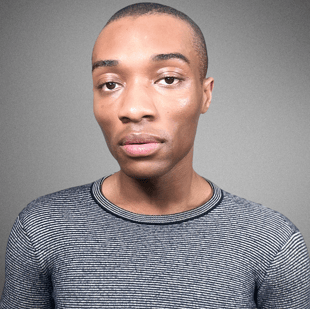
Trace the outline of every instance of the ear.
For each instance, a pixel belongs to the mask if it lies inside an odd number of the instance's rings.
[[[202,87],[203,87],[203,93],[202,104],[201,113],[204,114],[208,109],[210,105],[212,97],[212,92],[214,85],[214,79],[211,77],[209,77],[204,79]]]

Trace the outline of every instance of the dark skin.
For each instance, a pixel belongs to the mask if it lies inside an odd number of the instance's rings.
[[[214,78],[207,78],[201,81],[199,70],[199,58],[193,46],[192,31],[185,22],[165,14],[136,17],[125,17],[113,22],[103,29],[94,46],[93,57],[94,114],[103,132],[110,151],[120,165],[120,170],[105,180],[102,187],[102,193],[113,203],[124,209],[141,214],[155,215],[172,214],[192,209],[203,204],[212,196],[212,190],[209,184],[193,170],[193,146],[199,117],[208,110],[212,96]],[[148,143],[152,143],[151,151]]]

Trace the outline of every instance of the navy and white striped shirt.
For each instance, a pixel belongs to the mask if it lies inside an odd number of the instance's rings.
[[[6,281],[1,301],[0,308],[123,308],[274,308],[310,308],[310,266],[308,253],[302,236],[296,227],[284,216],[273,210],[223,191],[211,183],[214,194],[208,202],[192,210],[175,214],[158,216],[136,214],[120,208],[108,201],[100,191],[103,178],[91,184],[68,189],[42,197],[32,202],[21,212],[12,229],[7,247],[6,264]]]

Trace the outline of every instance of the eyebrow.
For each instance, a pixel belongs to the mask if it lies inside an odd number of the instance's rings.
[[[94,71],[94,69],[101,67],[110,67],[117,66],[119,62],[118,60],[99,60],[101,61],[97,61],[92,64],[92,71]]]
[[[171,59],[180,59],[189,64],[190,62],[188,58],[182,54],[180,53],[168,53],[166,54],[158,54],[152,57],[152,60],[155,61],[163,61]]]
[[[166,54],[158,54],[151,57],[151,60],[156,61],[163,61],[171,59],[179,59],[189,64],[190,62],[188,58],[182,54],[180,53],[168,53]],[[120,61],[116,60],[101,60],[94,62],[92,65],[92,70],[93,72],[96,68],[103,67],[113,67],[118,65]]]

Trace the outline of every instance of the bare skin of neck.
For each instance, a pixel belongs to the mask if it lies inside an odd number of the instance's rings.
[[[162,176],[150,179],[137,179],[127,176],[124,172],[120,171],[107,178],[103,183],[102,192],[106,198],[116,205],[124,209],[138,214],[153,215],[164,215],[182,212],[198,207],[210,199],[213,193],[211,187],[208,182],[196,173],[192,168],[179,170],[177,168]]]

